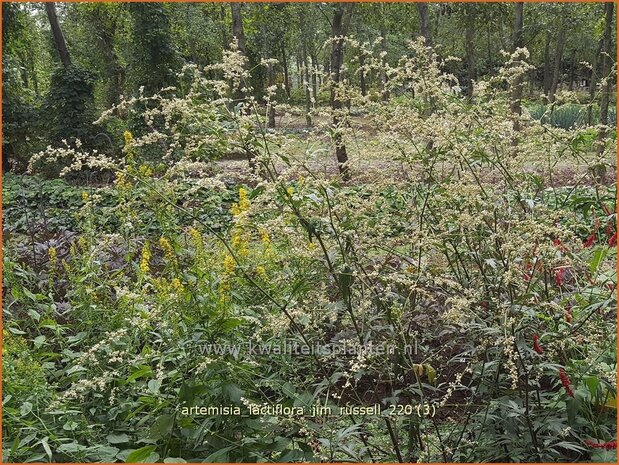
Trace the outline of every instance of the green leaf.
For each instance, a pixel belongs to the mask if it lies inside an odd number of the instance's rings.
[[[617,454],[616,450],[612,450],[596,449],[592,454],[591,458],[591,462],[596,463],[617,463]]]
[[[27,415],[32,411],[33,405],[32,403],[26,401],[26,402],[23,403],[20,408],[20,414],[22,417]]]
[[[156,450],[157,446],[152,445],[146,446],[136,450],[132,452],[127,456],[126,463],[136,463],[143,462],[150,457],[151,453]]]
[[[234,383],[227,383],[222,386],[222,391],[232,402],[239,403],[244,393],[245,392]]]
[[[154,394],[160,393],[159,392],[161,386],[161,382],[155,379],[150,379],[152,380],[149,380],[147,385],[150,392]]]
[[[307,392],[301,394],[293,401],[293,406],[298,407],[310,408],[312,404],[314,399],[313,395]]]
[[[206,463],[215,463],[228,462],[228,452],[236,448],[236,446],[229,446],[218,450],[204,459],[203,462]]]
[[[575,424],[577,415],[580,409],[580,401],[576,398],[568,398],[566,401],[566,408],[568,416],[568,423],[571,427]]]
[[[52,452],[48,442],[49,437],[47,436],[45,436],[40,442],[48,456],[50,461],[51,461],[52,457]]]
[[[588,376],[584,378],[585,385],[586,385],[590,393],[592,398],[595,398],[600,381],[597,377],[593,376]]]
[[[150,438],[155,440],[164,438],[170,435],[172,431],[175,421],[175,416],[171,414],[164,414],[159,417],[153,424],[150,429]]]
[[[131,382],[136,380],[142,377],[146,377],[147,376],[152,375],[152,369],[148,366],[141,366],[136,370],[127,378],[127,382]]]
[[[608,255],[609,249],[605,247],[601,247],[596,250],[592,259],[589,265],[590,271],[593,274],[595,274],[600,264],[604,259]]]
[[[111,444],[116,444],[125,443],[129,442],[129,437],[126,433],[123,433],[119,434],[110,434],[106,436],[107,441]]]
[[[432,366],[428,364],[424,364],[423,366],[424,366],[427,377],[430,384],[435,385],[436,383],[436,371]]]

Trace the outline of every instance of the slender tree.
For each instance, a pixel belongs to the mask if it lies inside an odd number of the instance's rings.
[[[474,45],[474,38],[476,23],[476,5],[471,3],[464,4],[465,12],[464,18],[465,24],[465,41],[466,75],[466,93],[467,97],[471,98],[473,94],[473,83],[476,76],[476,65]]]
[[[71,61],[70,57],[57,15],[55,2],[45,2],[45,8],[52,32],[56,49],[58,52],[61,62],[65,68],[71,67]]]
[[[610,79],[611,69],[612,35],[612,24],[614,7],[614,3],[609,2],[604,5],[605,17],[603,40],[602,71],[602,77],[604,80],[600,104],[600,122],[602,128],[599,134],[599,152],[602,153],[604,149],[604,141],[607,136],[607,132],[609,105],[610,97],[612,86],[612,80]]]
[[[557,90],[561,74],[563,53],[565,45],[566,25],[564,21],[561,21],[557,36],[557,43],[555,52],[553,72],[552,73],[552,78],[548,94],[548,98],[549,102],[553,103],[555,99],[555,95]]]
[[[332,121],[335,135],[334,137],[336,154],[339,170],[344,180],[350,179],[347,150],[339,129],[342,123],[342,119],[340,113],[343,107],[343,103],[338,94],[338,87],[341,81],[341,70],[343,62],[344,42],[343,38],[346,34],[351,20],[354,3],[346,3],[340,2],[335,6],[332,24],[332,43],[330,69],[331,69],[331,82],[330,102],[333,113]]]
[[[522,48],[524,44],[523,34],[524,16],[524,2],[517,2],[515,5],[514,28],[513,35],[513,44],[512,48],[514,51],[519,48]],[[518,76],[513,84],[511,91],[511,108],[512,112],[519,116],[522,114],[522,108],[521,103],[523,91],[523,81],[522,76]],[[517,117],[514,122],[514,129],[519,130],[520,128],[520,123]]]
[[[429,12],[428,3],[424,2],[417,2],[416,5],[420,20],[420,30],[421,34],[425,39],[427,45],[431,46],[433,45],[431,29]]]
[[[231,5],[232,18],[232,32],[233,36],[237,41],[238,48],[240,52],[246,55],[245,36],[243,24],[242,9],[242,3],[237,2],[233,2],[229,5]]]

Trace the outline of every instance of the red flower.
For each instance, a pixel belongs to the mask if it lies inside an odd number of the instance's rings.
[[[565,319],[567,323],[572,323],[571,304],[568,302],[565,307]]]
[[[600,443],[595,442],[591,440],[585,440],[584,443],[592,448],[606,449],[609,450],[613,449],[613,450],[617,448],[617,441],[611,441]]]
[[[606,225],[605,230],[606,228],[606,233],[607,237],[608,237],[612,236],[613,232],[613,228],[611,222],[608,222]]]
[[[573,389],[572,389],[570,380],[567,374],[563,368],[562,367],[559,371],[559,376],[563,386],[565,389],[568,396],[573,398],[574,396]]]
[[[616,247],[617,243],[617,232],[615,232],[614,235],[612,235],[608,241],[608,245],[611,247]]]
[[[560,286],[564,283],[565,279],[565,268],[559,268],[555,270],[555,272],[554,277],[556,285]]]
[[[583,244],[584,247],[587,248],[591,247],[594,243],[596,238],[596,234],[594,233],[592,233],[586,240]]]
[[[539,337],[538,335],[534,335],[533,338],[533,348],[535,352],[541,355],[544,353],[544,352],[539,343]]]
[[[557,238],[553,240],[554,247],[555,246],[559,251],[566,252],[567,250],[566,248],[563,244],[560,239]]]

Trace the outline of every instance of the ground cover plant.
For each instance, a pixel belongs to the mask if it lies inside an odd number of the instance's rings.
[[[540,108],[526,88],[535,69],[528,49],[516,42],[496,71],[470,81],[465,93],[453,69],[455,60],[425,34],[407,43],[405,54],[387,62],[382,41],[366,42],[345,34],[355,4],[326,5],[334,32],[322,47],[331,55],[330,72],[322,75],[326,100],[311,99],[311,75],[301,89],[309,97],[301,107],[285,95],[285,83],[276,84],[273,57],[251,64],[238,28],[238,6],[231,6],[234,36],[219,60],[204,64],[186,63],[134,93],[113,99],[88,130],[109,137],[109,147],[68,137],[40,148],[3,175],[3,460],[7,462],[616,462],[616,132],[608,123],[614,69],[606,53],[594,100],[583,104],[581,94],[564,89]],[[594,116],[563,125],[559,116],[574,108]],[[163,15],[150,40],[164,41]],[[261,92],[254,87],[260,75],[272,80]],[[131,9],[137,29],[147,11]],[[612,8],[604,7],[606,25],[613,25]],[[368,76],[365,90],[357,83],[359,73]]]

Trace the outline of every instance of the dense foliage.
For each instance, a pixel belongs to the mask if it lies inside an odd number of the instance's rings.
[[[81,113],[85,103],[91,99],[100,112],[118,103],[122,96],[134,96],[142,92],[148,97],[163,87],[178,85],[177,73],[183,65],[194,64],[201,68],[221,61],[234,35],[231,31],[233,17],[230,5],[218,3],[57,3],[58,14],[75,71],[89,72],[89,77],[61,70],[42,4],[4,2],[3,7],[3,142],[6,169],[10,162],[21,171],[27,165],[29,157],[50,144],[70,137],[69,132],[59,139],[57,124],[40,124],[60,117],[55,105],[43,105],[47,101],[68,103],[67,96],[76,93],[71,112],[79,116],[75,132],[89,132],[85,114]],[[380,47],[384,64],[393,66],[407,50],[407,42],[421,33],[436,46],[442,57],[458,57],[446,64],[446,70],[457,77],[465,93],[472,89],[471,81],[497,73],[502,63],[500,51],[511,49],[515,8],[509,4],[428,3],[425,24],[419,5],[412,3],[366,3],[355,6],[348,34],[363,45]],[[330,54],[331,18],[336,4],[256,3],[242,5],[242,49],[253,71],[247,79],[256,97],[263,97],[271,86],[278,85],[277,101],[310,107],[328,102],[328,83],[331,70]],[[597,85],[607,73],[603,69],[601,46],[604,24],[602,3],[532,3],[525,6],[521,43],[529,49],[532,69],[527,78],[524,104],[538,112],[564,90],[575,91],[579,104],[588,105],[599,100]],[[383,88],[390,76],[379,68],[360,71],[366,67],[364,52],[350,47],[345,50],[343,77],[364,93]],[[120,145],[122,139],[116,127],[102,127],[89,142],[111,152]],[[585,118],[549,117],[561,126],[566,121],[590,125],[599,122],[594,111]],[[257,66],[262,60],[274,58],[278,60],[266,68]],[[75,78],[56,86],[58,74]],[[209,77],[218,78],[216,70]]]
[[[72,94],[69,106],[107,103],[95,122],[84,119],[89,132],[108,142],[101,147],[66,129],[66,140],[28,148],[23,172],[3,175],[3,461],[8,462],[589,462],[616,462],[616,330],[617,244],[616,131],[602,122],[612,89],[613,68],[588,92],[556,88],[552,99],[532,99],[544,86],[529,50],[515,45],[499,62],[488,44],[487,74],[472,78],[459,60],[442,51],[458,48],[448,26],[504,21],[508,5],[427,5],[440,26],[403,46],[386,45],[410,33],[401,18],[413,5],[358,4],[357,36],[336,34],[350,19],[342,5],[245,5],[245,37],[227,35],[227,5],[75,5],[62,7],[75,67],[54,67],[85,91]],[[301,72],[305,87],[282,81],[277,70],[296,39],[307,62],[330,55],[330,67],[345,57],[341,75]],[[145,59],[126,74],[106,70],[134,90],[117,94],[81,73],[113,58],[122,68],[124,35]],[[593,20],[594,5],[530,5],[533,24],[548,26],[548,10],[568,12],[576,31]],[[87,33],[71,16],[99,18],[105,61],[77,49],[70,39]],[[48,98],[62,104],[63,79],[52,78]],[[320,12],[334,14],[333,39],[320,27]],[[283,30],[284,47],[267,48],[278,36],[267,30],[270,21]],[[29,23],[38,10],[3,6]],[[303,23],[299,37],[279,22]],[[220,35],[226,46],[218,49],[203,38]],[[158,26],[150,33],[143,30],[151,13]],[[180,29],[188,43],[173,41],[168,35]],[[71,112],[59,107],[55,129]],[[345,147],[349,160],[333,159]],[[7,141],[23,130],[13,125]]]

